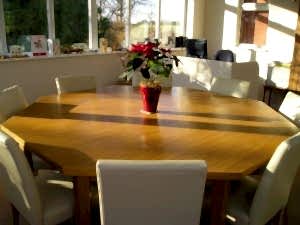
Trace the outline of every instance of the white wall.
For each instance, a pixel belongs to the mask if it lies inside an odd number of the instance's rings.
[[[80,55],[63,57],[65,56],[50,58],[43,58],[23,59],[7,61],[0,61],[0,90],[14,84],[18,84],[22,86],[26,95],[31,103],[33,101],[38,97],[44,95],[48,95],[52,93],[56,93],[56,89],[54,79],[56,76],[67,75],[92,75],[96,76],[98,86],[103,85],[111,84],[116,81],[122,70],[121,59],[120,61],[121,53],[112,53],[114,54],[92,55]]]
[[[208,56],[212,59],[217,50],[222,49],[230,49],[234,46],[236,46],[238,33],[237,30],[239,26],[239,12],[240,14],[239,5],[239,0],[206,0],[205,9],[205,14],[203,28],[204,37],[208,40]]]
[[[193,24],[192,37],[187,36],[190,38],[203,38],[204,36],[204,32],[205,14],[205,10],[206,0],[194,0]],[[188,13],[190,13],[189,11]]]
[[[223,30],[224,21],[223,18],[225,6],[225,2],[222,0],[208,0],[206,1],[205,10],[205,19],[204,17],[205,23],[203,28],[204,32],[204,37],[207,39],[208,43],[208,55],[210,58],[214,55],[216,51],[222,48]]]
[[[257,47],[246,45],[239,45],[240,18],[241,12],[241,0],[206,0],[205,9],[205,15],[203,27],[204,32],[204,36],[208,41],[208,56],[212,58],[216,51],[220,49],[230,49],[236,53],[236,58],[237,62],[258,61],[260,68],[260,76],[265,79],[267,78],[267,64],[273,61],[290,62],[293,56],[294,40],[296,26],[297,24],[299,1],[283,0],[270,0],[269,9],[269,22],[267,32],[266,45],[263,47]]]
[[[271,0],[271,4],[269,6],[269,22],[267,32],[267,38],[266,42],[269,53],[270,59],[273,61],[291,62],[293,56],[295,37],[295,31],[297,26],[298,14],[298,6],[299,2],[295,1]]]

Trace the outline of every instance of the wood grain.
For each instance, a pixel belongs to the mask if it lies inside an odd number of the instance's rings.
[[[95,176],[95,163],[97,159],[157,159],[161,160],[194,159],[205,159],[208,165],[208,179],[238,179],[243,176],[250,173],[268,161],[278,144],[285,139],[297,132],[297,128],[282,116],[261,102],[252,100],[220,96],[205,92],[180,88],[173,88],[169,90],[164,90],[160,98],[158,109],[159,113],[152,115],[147,115],[140,113],[141,103],[138,91],[127,86],[113,86],[102,89],[99,93],[76,93],[41,97],[38,101],[16,116],[11,118],[2,125],[2,129],[14,137],[24,149],[31,151],[60,168],[66,175],[77,176]]]
[[[34,153],[53,164],[65,174],[74,176],[76,225],[90,224],[89,178],[96,175],[95,164],[98,159],[123,159],[168,160],[201,159],[206,160],[208,167],[208,179],[212,180],[213,188],[212,211],[212,224],[224,224],[225,212],[229,181],[239,179],[243,176],[249,174],[267,162],[270,158],[278,144],[288,137],[296,133],[298,129],[289,121],[263,103],[258,101],[219,96],[210,93],[182,88],[173,88],[162,92],[159,103],[157,114],[147,115],[140,113],[141,103],[138,91],[129,86],[113,86],[104,88],[97,93],[74,93],[42,97],[35,103],[19,114],[11,118],[0,127],[16,139],[23,150]]]

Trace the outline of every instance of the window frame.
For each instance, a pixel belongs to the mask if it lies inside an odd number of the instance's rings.
[[[6,54],[8,52],[6,39],[5,22],[4,11],[3,0],[0,0],[0,54],[2,53]]]
[[[255,48],[258,47],[257,44],[253,43],[249,43],[241,42],[242,28],[242,17],[243,11],[248,12],[256,12],[254,13],[261,12],[269,12],[269,4],[268,2],[264,3],[250,2],[243,2],[245,3],[241,3],[240,14],[240,22],[239,31],[238,44],[241,46],[247,46],[251,48]],[[259,47],[265,46],[263,45],[259,45]]]
[[[89,22],[88,27],[89,35],[89,41],[88,45],[90,50],[96,50],[99,46],[98,42],[97,11],[97,7],[96,0],[85,0],[88,1],[88,8]],[[48,39],[52,40],[52,44],[55,40],[56,35],[55,32],[54,4],[55,0],[46,0],[47,13],[48,29]],[[8,48],[6,40],[5,22],[3,0],[0,0],[0,53],[4,54],[8,53]],[[130,44],[130,30],[131,12],[130,7],[126,7],[125,16],[126,16],[125,31],[125,46],[123,47],[128,47]],[[157,0],[156,12],[155,25],[155,38],[160,39],[161,35],[160,33],[161,17],[161,0]],[[186,36],[187,34],[187,14],[189,1],[193,0],[184,0],[184,14],[183,35]],[[124,3],[127,6],[131,5],[131,0],[125,0]],[[51,50],[50,53],[51,56]]]

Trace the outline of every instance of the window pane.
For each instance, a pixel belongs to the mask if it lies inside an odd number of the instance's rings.
[[[242,43],[250,43],[260,45],[265,45],[267,27],[268,25],[268,12],[263,12],[243,11],[242,14],[241,32],[240,41]]]
[[[161,0],[161,22],[160,26],[161,34],[161,41],[163,45],[168,45],[169,42],[177,36],[184,36],[183,32],[184,20],[184,0]]]
[[[55,0],[54,11],[55,9],[55,24],[56,38],[60,39],[60,43],[63,45],[70,45],[74,43],[88,43],[88,0]]]
[[[156,0],[147,0],[141,1],[135,0],[137,1],[132,1],[131,20],[131,26],[130,41],[133,43],[139,42],[143,42],[147,39],[151,41],[153,41],[155,37],[155,24],[156,10],[155,12],[156,6]]]
[[[268,12],[257,12],[255,16],[255,21],[254,38],[254,43],[258,45],[264,45],[266,40],[266,35],[268,24]]]
[[[241,18],[240,41],[240,43],[247,43],[259,45],[264,45],[266,40],[266,35],[268,24],[268,9],[267,4],[264,4],[268,1],[264,0],[257,0],[253,1],[249,0],[244,0],[245,3],[246,1],[249,7],[243,8]],[[255,10],[255,9],[258,5],[260,9]],[[261,4],[257,5],[256,6],[256,2]],[[250,3],[248,2],[255,2],[254,4]],[[244,3],[243,6],[245,5]]]
[[[43,35],[47,36],[47,21],[46,4],[46,0],[3,0],[4,8],[5,26],[7,38],[7,45],[22,45],[25,51],[31,51],[31,44],[25,36],[26,35]]]
[[[97,0],[98,10],[98,38],[105,38],[108,43],[106,44],[114,50],[118,50],[122,48],[125,37],[125,33],[124,4],[124,0]],[[101,42],[100,47],[101,49]]]

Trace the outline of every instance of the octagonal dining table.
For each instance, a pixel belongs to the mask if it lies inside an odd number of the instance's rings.
[[[116,85],[101,88],[95,93],[70,93],[58,95],[43,96],[23,111],[11,118],[1,125],[1,129],[13,137],[20,145],[27,155],[34,153],[50,163],[64,174],[73,177],[75,198],[75,220],[77,225],[87,225],[91,223],[90,192],[90,183],[96,177],[95,163],[99,159],[162,160],[187,160],[201,159],[206,161],[208,166],[208,178],[211,188],[211,198],[210,223],[214,225],[221,225],[225,223],[225,212],[228,196],[230,182],[250,174],[267,163],[279,143],[297,132],[298,128],[281,115],[262,102],[254,100],[222,96],[206,92],[178,87],[163,90],[160,97],[157,113],[149,115],[141,112],[141,99],[138,90],[126,85]]]

